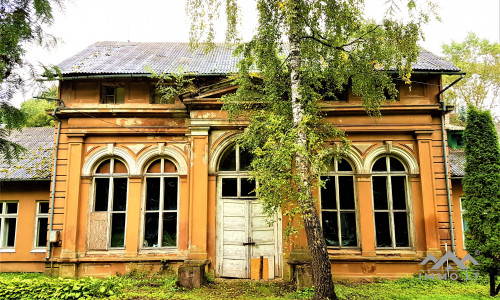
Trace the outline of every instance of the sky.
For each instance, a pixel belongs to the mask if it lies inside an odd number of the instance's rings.
[[[188,42],[189,23],[185,11],[185,0],[67,0],[63,11],[57,10],[54,15],[54,24],[46,30],[60,39],[60,43],[56,47],[48,50],[32,47],[26,57],[33,63],[50,64],[57,64],[94,43],[100,41],[165,42],[165,41]],[[424,27],[425,41],[419,43],[426,49],[441,56],[441,44],[448,44],[452,41],[463,41],[468,32],[474,32],[481,38],[485,38],[493,42],[500,42],[500,0],[432,0],[440,7],[438,12],[442,22],[434,20]],[[239,0],[242,5],[241,31],[244,39],[249,39],[254,31],[257,18],[255,7],[255,1]],[[385,0],[365,0],[365,13],[377,21],[383,16],[386,9]],[[25,95],[18,95],[11,103],[18,107],[21,101],[39,93],[35,90],[28,90]],[[222,24],[218,31],[222,34],[218,37],[222,42],[224,29]]]

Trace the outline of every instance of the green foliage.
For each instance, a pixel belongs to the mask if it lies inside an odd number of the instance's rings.
[[[5,299],[91,299],[97,297],[108,297],[119,294],[123,285],[118,277],[103,280],[91,278],[74,279],[52,278],[25,278],[21,277],[8,279],[0,278],[0,298]]]
[[[500,95],[500,44],[495,42],[491,42],[485,39],[481,39],[475,34],[470,32],[463,42],[452,41],[451,44],[443,45],[443,52],[448,60],[452,62],[463,71],[467,73],[464,78],[451,88],[446,94],[447,99],[452,105],[465,107],[471,105],[481,109],[491,109],[497,106]],[[448,84],[457,79],[446,75],[443,83]]]
[[[418,41],[421,36],[421,26],[428,21],[432,8],[428,10],[417,7],[414,1],[407,1],[408,19],[406,23],[393,18],[386,18],[378,25],[363,16],[364,0],[329,1],[319,0],[306,1],[302,0],[277,1],[273,0],[257,0],[258,19],[257,31],[249,42],[240,44],[234,54],[240,58],[238,77],[233,80],[239,87],[236,93],[223,97],[224,109],[228,111],[231,120],[242,118],[250,123],[238,141],[243,148],[254,155],[250,175],[258,182],[257,193],[267,213],[272,215],[281,210],[286,215],[301,214],[314,265],[319,267],[313,269],[317,299],[335,298],[329,270],[330,263],[315,205],[312,191],[322,184],[319,177],[333,157],[341,156],[348,143],[345,135],[331,124],[321,109],[321,99],[349,88],[355,96],[361,96],[367,113],[371,115],[380,115],[378,108],[386,99],[386,92],[393,101],[398,96],[393,76],[398,76],[409,83],[411,74],[411,65],[419,55]],[[214,39],[214,27],[212,23],[218,15],[221,0],[188,0],[187,8],[192,22],[190,41],[195,45],[202,41],[207,42],[209,49]],[[226,0],[226,15],[229,41],[237,42],[235,25],[239,9],[237,1]],[[330,145],[336,141],[342,146],[335,149]],[[284,230],[292,233],[296,230]]]
[[[164,276],[156,274],[142,278],[137,278],[133,275],[127,275],[96,279],[91,278],[83,279],[66,279],[47,277],[41,274],[32,273],[18,274],[0,273],[0,295],[5,295],[6,291],[11,291],[13,286],[20,286],[23,292],[28,282],[32,284],[33,289],[39,289],[40,293],[26,292],[21,298],[14,288],[15,294],[9,298],[2,297],[2,299],[63,299],[75,299],[73,288],[80,287],[80,292],[87,293],[88,297],[83,295],[80,299],[118,299],[122,300],[131,299],[215,299],[311,299],[315,288],[306,288],[297,292],[292,284],[280,281],[267,282],[223,280],[218,280],[199,289],[185,290],[176,288],[176,276]],[[337,294],[340,299],[433,299],[489,299],[487,283],[479,281],[458,282],[452,281],[425,281],[414,278],[402,278],[394,281],[386,280],[375,282],[353,282],[345,281],[337,282]],[[68,286],[67,293],[58,292],[61,298],[56,298],[52,293],[57,290],[61,291]],[[108,290],[101,293],[101,286]],[[113,291],[114,294],[110,295],[109,291]]]
[[[465,211],[464,217],[467,223],[468,229],[465,233],[466,239],[466,248],[480,264],[477,268],[494,279],[500,274],[500,151],[497,134],[489,111],[481,111],[470,105],[467,114],[467,125],[464,132],[464,139],[466,159],[465,174],[462,182],[464,191],[463,207]],[[495,293],[500,289],[500,284]]]
[[[43,99],[37,99],[33,98],[25,101],[21,103],[21,112],[26,115],[26,120],[25,127],[52,127],[56,124],[54,118],[46,113],[46,110],[53,110],[56,106],[56,101],[50,101]],[[40,97],[53,99],[57,98],[57,88],[58,87],[54,86],[41,93]]]
[[[46,33],[46,26],[53,23],[53,7],[60,7],[63,0],[0,0],[0,122],[6,124],[6,128],[0,128],[0,152],[7,160],[18,155],[21,148],[17,145],[10,143],[5,139],[11,129],[21,128],[24,124],[24,115],[16,108],[10,105],[10,101],[13,95],[23,89],[29,84],[35,84],[36,71],[34,66],[26,60],[25,55],[29,46],[38,45],[48,48],[53,46],[56,41],[54,37]],[[45,66],[45,73],[58,73],[58,69]]]
[[[179,68],[177,72],[170,74],[162,73],[158,73],[154,70],[148,67],[147,66],[147,71],[151,73],[151,78],[158,80],[155,86],[157,94],[162,95],[160,99],[162,103],[167,103],[179,95],[190,91],[194,91],[192,84],[194,77],[189,77],[185,73],[182,68]]]

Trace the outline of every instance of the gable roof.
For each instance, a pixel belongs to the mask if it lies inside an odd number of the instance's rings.
[[[18,144],[25,148],[26,152],[20,154],[19,159],[13,159],[9,162],[0,157],[0,181],[44,180],[50,180],[52,165],[53,146],[54,136],[54,127],[36,127],[34,128],[25,128],[13,131],[7,139]]]
[[[214,50],[206,54],[201,48],[191,52],[189,43],[161,42],[113,42],[107,41],[96,43],[62,62],[58,65],[63,75],[70,76],[104,74],[112,74],[119,75],[132,74],[145,76],[150,73],[145,70],[149,67],[157,72],[176,73],[182,68],[182,72],[201,75],[224,75],[237,73],[238,58],[233,56],[232,49],[220,44],[216,44]],[[457,67],[423,48],[417,62],[413,64],[413,70],[421,72],[454,73],[461,72]]]

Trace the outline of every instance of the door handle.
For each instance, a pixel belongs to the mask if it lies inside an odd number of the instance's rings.
[[[253,242],[251,237],[248,237],[247,242],[243,242],[243,244],[244,246],[249,245],[255,245],[255,242]]]

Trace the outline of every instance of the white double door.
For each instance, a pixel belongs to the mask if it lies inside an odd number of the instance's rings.
[[[250,278],[250,259],[262,257],[268,261],[268,270],[263,270],[263,273],[267,271],[271,279],[279,276],[281,267],[280,227],[278,217],[269,224],[269,217],[263,213],[261,204],[255,198],[245,197],[224,197],[219,193],[218,201],[217,234],[217,275],[222,277],[245,278]]]

